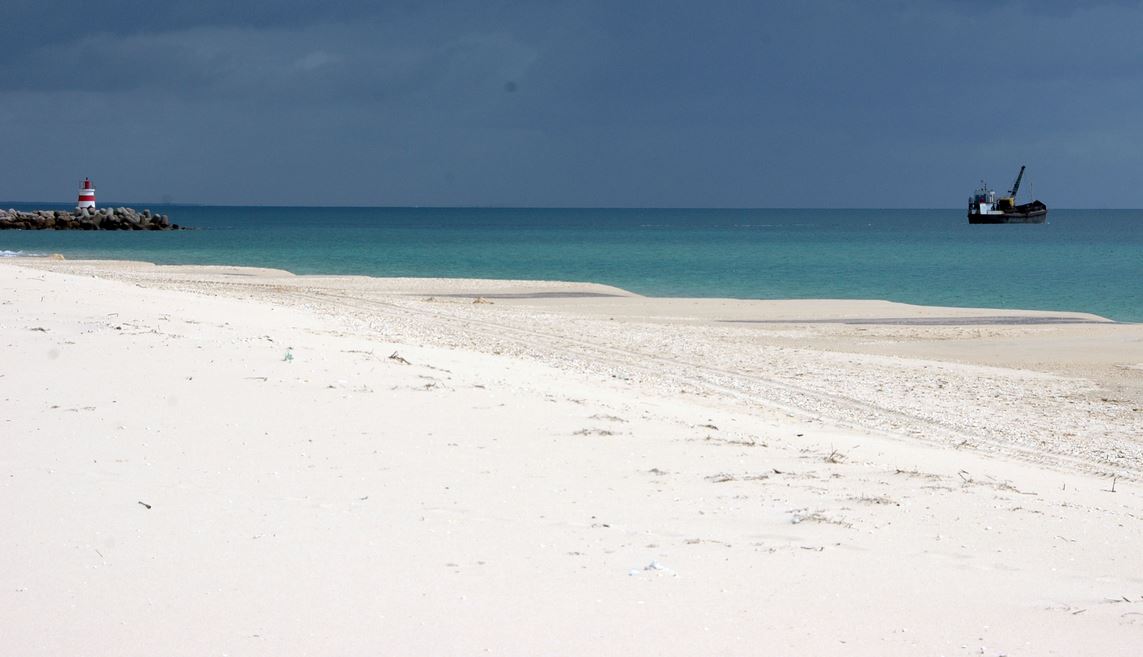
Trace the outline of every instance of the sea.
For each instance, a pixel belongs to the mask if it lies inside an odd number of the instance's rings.
[[[0,231],[0,256],[61,253],[68,259],[133,259],[165,264],[222,264],[280,268],[299,274],[347,274],[386,277],[440,277],[582,281],[608,284],[649,296],[766,299],[878,299],[929,305],[1089,312],[1122,322],[1143,322],[1143,210],[1051,210],[1044,225],[969,225],[963,210],[783,209],[621,209],[247,207],[148,206],[193,231],[164,232]],[[36,204],[0,203],[0,207],[20,209],[70,209]]]

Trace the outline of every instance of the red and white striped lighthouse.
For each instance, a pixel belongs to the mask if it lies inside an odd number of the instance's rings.
[[[95,190],[91,181],[86,176],[79,191],[76,209],[82,209],[86,208],[95,209]]]

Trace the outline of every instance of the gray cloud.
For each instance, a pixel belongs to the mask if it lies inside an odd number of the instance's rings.
[[[1143,107],[1140,3],[923,1],[726,3],[662,2],[479,3],[125,2],[92,3],[15,1],[0,34],[0,150],[22,154],[18,163],[0,162],[0,198],[51,198],[63,181],[94,174],[125,198],[155,198],[188,186],[202,202],[260,203],[815,206],[954,206],[981,175],[1005,177],[1026,162],[1040,189],[1055,189],[1054,205],[1142,205],[1143,196],[1127,178],[1143,164],[1137,115]]]

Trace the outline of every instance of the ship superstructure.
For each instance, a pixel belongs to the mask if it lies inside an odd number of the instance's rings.
[[[1025,166],[1021,166],[1020,171],[1007,196],[998,199],[995,192],[983,181],[980,186],[969,199],[968,216],[970,224],[1033,223],[1045,223],[1047,212],[1047,206],[1037,199],[1022,205],[1016,205],[1016,196],[1019,190],[1024,176]]]

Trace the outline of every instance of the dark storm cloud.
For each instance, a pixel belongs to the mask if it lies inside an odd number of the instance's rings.
[[[387,12],[416,7],[417,3],[343,2],[330,2],[251,0],[234,1],[200,0],[193,2],[159,2],[152,0],[7,0],[6,4],[11,15],[19,17],[19,23],[9,25],[9,33],[16,34],[20,26],[35,25],[45,33],[67,34],[85,30],[101,32],[126,33],[142,30],[166,30],[210,26],[235,26],[259,28],[292,25],[309,25],[317,22],[354,21],[383,15]]]
[[[429,44],[377,26],[324,25],[311,27],[250,29],[199,27],[166,34],[138,34],[125,37],[87,36],[69,43],[28,49],[0,74],[0,87],[14,91],[120,94],[124,92],[159,93],[191,99],[260,98],[322,99],[326,101],[368,98],[387,98],[448,82],[441,79],[452,77],[457,85],[486,76],[512,76],[531,56],[530,51],[505,34],[455,35]]]
[[[120,186],[122,196],[189,198],[175,187],[194,187],[196,200],[219,202],[597,205],[777,205],[952,206],[981,175],[1007,177],[1023,162],[1042,183],[1076,182],[1053,198],[1057,205],[1141,205],[1130,171],[1139,171],[1143,77],[1137,34],[1143,26],[1140,2],[979,2],[974,0],[770,2],[340,2],[17,2],[8,6],[0,40],[0,149],[27,154],[18,166],[0,163],[0,198],[48,198],[64,178],[93,173]],[[117,153],[145,153],[143,158],[111,157]]]

